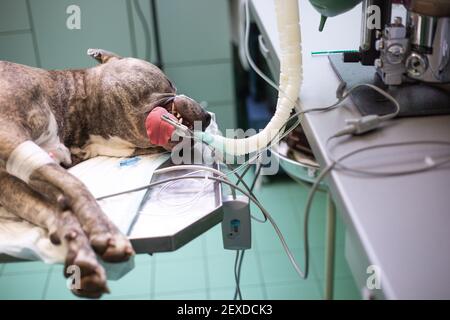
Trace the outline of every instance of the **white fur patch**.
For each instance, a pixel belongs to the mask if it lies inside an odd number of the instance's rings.
[[[18,178],[28,184],[30,175],[37,169],[47,164],[56,162],[49,156],[49,154],[36,144],[31,141],[25,141],[15,148],[10,155],[6,164],[6,169],[8,173]]]
[[[132,155],[135,149],[134,145],[118,137],[111,137],[107,139],[97,135],[90,135],[88,142],[83,148],[71,148],[71,152],[85,160],[91,158],[98,156],[125,157],[128,157]]]
[[[71,156],[70,152],[66,146],[60,141],[58,134],[58,128],[56,120],[53,114],[51,114],[49,119],[49,123],[47,131],[42,134],[35,142],[38,145],[45,150],[54,158],[56,162],[61,163],[61,162],[67,165],[71,165]]]

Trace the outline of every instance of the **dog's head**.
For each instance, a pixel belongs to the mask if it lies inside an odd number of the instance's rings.
[[[93,71],[100,87],[101,96],[99,98],[102,110],[111,111],[108,115],[109,135],[119,137],[134,144],[141,149],[151,147],[145,126],[146,120],[151,111],[157,107],[163,107],[188,128],[205,130],[211,120],[211,116],[194,100],[184,95],[177,95],[175,87],[159,68],[146,61],[133,58],[122,58],[112,53],[97,49],[90,49],[87,53],[103,64]]]
[[[200,104],[191,98],[182,94],[168,93],[170,94],[158,94],[151,97],[150,100],[144,109],[145,114],[150,113],[155,107],[163,107],[171,114],[176,117],[179,123],[181,123],[192,130],[197,129],[205,130],[210,123],[211,117],[209,113],[205,111]]]

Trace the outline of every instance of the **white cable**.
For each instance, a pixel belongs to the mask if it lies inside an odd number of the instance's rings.
[[[31,175],[34,171],[45,165],[56,162],[49,156],[49,154],[32,141],[25,141],[15,148],[10,155],[6,164],[6,171],[10,174],[18,178],[26,183],[28,183]]]
[[[309,217],[310,212],[314,196],[318,189],[321,181],[334,169],[337,170],[341,170],[366,175],[370,177],[391,177],[414,174],[425,172],[442,167],[444,165],[450,163],[450,156],[441,161],[433,163],[432,165],[426,165],[420,168],[391,172],[375,172],[367,170],[363,170],[350,168],[342,164],[342,161],[362,152],[381,148],[396,147],[410,145],[418,145],[423,144],[428,145],[433,144],[450,146],[450,142],[442,141],[413,141],[409,142],[400,142],[388,143],[364,147],[347,153],[335,160],[331,155],[331,152],[328,152],[332,161],[320,174],[311,188],[309,193],[307,199],[304,211],[304,217]],[[331,136],[328,141],[332,140],[336,136]],[[308,247],[306,242],[305,247],[306,249]],[[305,272],[307,270],[308,264],[306,266]]]
[[[205,193],[207,187],[212,184],[212,181],[205,179],[203,182],[202,189],[192,196],[192,198],[187,200],[183,202],[178,202],[173,200],[173,198],[169,201],[161,197],[161,194],[178,182],[176,181],[169,182],[161,187],[158,191],[156,195],[156,199],[165,205],[169,207],[180,207],[184,209],[183,212],[189,209],[189,206],[191,206],[199,200]],[[200,173],[203,171],[198,170],[182,175],[184,176],[188,176]],[[205,178],[207,177],[205,174]],[[194,182],[198,182],[197,180]]]
[[[240,285],[240,270],[242,263],[243,253],[244,255],[245,250],[242,250],[242,254],[241,255],[240,250],[236,250],[236,254],[234,266],[235,286],[235,294],[233,300],[242,300],[242,295]]]
[[[285,95],[285,93],[281,91],[277,84],[274,82],[265,74],[260,70],[252,58],[250,54],[249,46],[250,26],[250,17],[248,0],[244,0],[245,18],[245,31],[244,42],[245,40],[244,49],[245,57],[248,63],[254,72],[256,73],[265,81],[278,92],[280,92]]]
[[[176,166],[172,166],[155,170],[153,174],[161,174],[174,171],[185,170],[191,170],[206,171],[211,172],[228,180],[229,180],[226,174],[214,168],[202,166],[200,165],[180,165]]]
[[[244,70],[248,71],[249,69],[248,58],[246,57],[245,50],[245,44],[246,46],[245,37],[246,24],[242,27],[242,22],[244,19],[246,12],[246,10],[247,0],[241,0],[239,1],[238,10],[238,30],[239,52],[239,59]]]
[[[231,182],[226,174],[214,168],[198,165],[178,165],[176,166],[172,166],[155,170],[153,174],[161,174],[174,171],[185,170],[196,170],[196,171],[188,173],[182,176],[188,176],[198,172],[205,171],[211,172],[221,177],[230,182]],[[232,195],[235,200],[236,196],[234,189],[230,189],[232,190]],[[206,184],[205,183],[204,189],[206,188]],[[207,177],[206,175],[205,178]]]
[[[347,159],[355,155],[371,150],[386,148],[397,148],[402,146],[417,145],[437,145],[450,147],[450,142],[444,141],[425,140],[422,141],[393,142],[367,146],[351,151],[336,159],[330,150],[328,150],[329,157],[332,162],[333,166],[336,170],[340,170],[365,175],[369,177],[391,177],[414,174],[424,172],[438,168],[450,162],[450,156],[438,161],[434,161],[430,164],[425,162],[425,165],[417,168],[383,172],[384,171],[375,171],[351,168],[343,164],[342,161]],[[327,149],[329,148],[328,144],[333,139],[338,137],[334,135],[327,140]]]

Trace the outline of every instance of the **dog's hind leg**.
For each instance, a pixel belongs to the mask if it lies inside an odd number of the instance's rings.
[[[87,238],[78,221],[71,211],[62,211],[54,205],[50,203],[40,194],[29,188],[25,183],[10,175],[5,171],[0,168],[0,184],[4,190],[0,193],[0,204],[4,206],[7,210],[19,217],[31,223],[44,228],[48,230],[53,243],[57,244],[62,242],[66,243],[68,251],[66,255],[65,266],[65,270],[70,266],[74,265],[80,267],[80,287],[71,289],[75,294],[87,297],[100,297],[103,293],[107,292],[105,271],[98,261],[94,252],[91,247]]]
[[[93,248],[104,260],[114,262],[127,260],[134,252],[129,241],[108,218],[103,212],[92,195],[81,181],[52,161],[47,161],[48,156],[46,152],[31,142],[25,131],[15,124],[8,122],[2,122],[0,118],[0,164],[0,168],[6,168],[9,173],[19,178],[36,191],[52,200],[56,200],[60,207],[65,210],[70,209],[77,218],[88,237]]]

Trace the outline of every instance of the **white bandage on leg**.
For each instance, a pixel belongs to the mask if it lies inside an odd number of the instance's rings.
[[[10,155],[6,164],[6,169],[8,173],[14,176],[27,183],[28,183],[31,175],[35,170],[47,164],[56,162],[49,156],[49,154],[33,142],[31,141],[25,141],[17,147],[13,151]]]

